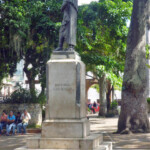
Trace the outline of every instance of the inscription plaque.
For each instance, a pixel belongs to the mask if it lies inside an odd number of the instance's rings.
[[[56,91],[68,91],[69,89],[69,91],[73,90],[72,87],[72,86],[73,85],[69,84],[65,83],[67,84],[55,84],[53,90]]]

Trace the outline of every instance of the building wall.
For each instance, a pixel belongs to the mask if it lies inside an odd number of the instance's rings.
[[[96,89],[92,88],[89,88],[87,95],[88,93],[87,97],[88,101],[89,99],[92,104],[95,100],[97,102],[98,99],[99,101],[99,94]],[[119,100],[118,99],[120,100],[121,98],[121,91],[117,90],[115,90],[114,97],[115,100]]]
[[[22,113],[23,113],[23,110],[26,109],[28,109],[26,110],[30,113],[31,117],[31,121],[30,119],[29,124],[34,124],[41,125],[42,121],[42,110],[40,104],[0,104],[0,115],[4,109],[5,111],[6,109],[7,114],[8,113],[11,111],[13,111],[15,115],[16,115],[16,114],[18,111]]]

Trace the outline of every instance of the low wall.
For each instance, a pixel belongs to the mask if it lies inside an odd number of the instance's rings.
[[[6,109],[7,114],[8,113],[11,111],[13,111],[15,115],[16,115],[16,114],[18,111],[22,113],[24,109],[28,109],[26,110],[30,113],[31,117],[31,121],[30,119],[29,124],[34,124],[41,125],[42,121],[42,110],[40,104],[0,104],[0,115],[4,109],[5,111]]]

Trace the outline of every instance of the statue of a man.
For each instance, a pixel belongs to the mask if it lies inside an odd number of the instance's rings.
[[[73,51],[76,44],[76,37],[77,21],[78,4],[78,0],[64,0],[62,6],[61,11],[62,9],[63,15],[63,19],[62,24],[60,29],[59,38],[59,42],[58,47],[53,51],[63,51],[63,46],[64,42],[66,42],[68,46],[67,51]]]

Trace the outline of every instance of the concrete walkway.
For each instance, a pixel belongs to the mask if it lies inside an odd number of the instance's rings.
[[[112,134],[117,131],[117,126],[118,120],[117,116],[116,118],[92,118],[94,117],[90,118],[91,126],[91,132],[96,133],[103,133],[105,142],[106,141],[112,141],[113,143],[113,150],[150,150],[150,133],[144,134],[132,134],[128,135]]]
[[[113,134],[117,129],[117,124],[118,118],[98,118],[95,116],[93,116],[89,119],[91,123],[91,132],[94,133],[103,133],[104,135],[104,140],[107,141],[112,141],[113,143],[113,150],[150,150],[150,133],[148,134],[139,134],[125,135]],[[25,145],[26,141],[26,138],[40,136],[40,134],[26,134],[28,135],[14,136],[0,136],[0,150],[14,150],[14,149]]]
[[[40,134],[28,134],[26,135],[22,135],[8,136],[0,136],[0,150],[14,150],[16,148],[24,146],[26,143],[26,138],[35,137],[40,136]]]

